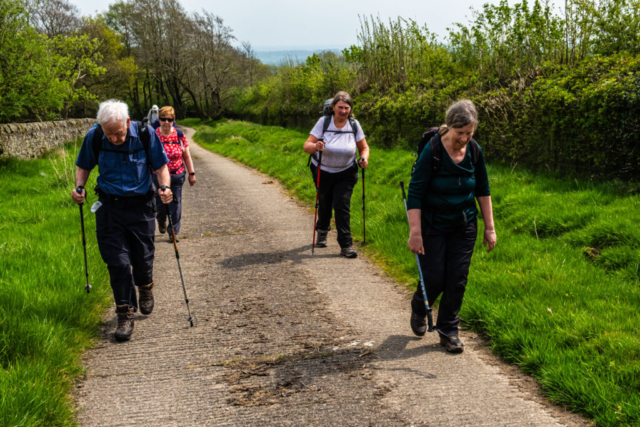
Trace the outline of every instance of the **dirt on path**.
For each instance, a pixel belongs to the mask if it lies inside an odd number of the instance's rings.
[[[87,378],[77,386],[78,423],[85,426],[215,426],[219,425],[418,426],[585,426],[583,419],[544,402],[532,381],[490,354],[474,333],[461,333],[467,349],[462,355],[449,355],[439,345],[436,333],[419,339],[409,329],[409,296],[366,259],[349,260],[339,257],[335,231],[329,234],[329,247],[310,252],[313,214],[296,203],[273,179],[191,144],[190,148],[198,174],[196,187],[185,186],[183,220],[179,252],[192,311],[197,325],[190,329],[174,252],[165,235],[156,235],[155,283],[156,306],[152,316],[137,315],[132,341],[116,344],[111,336],[115,326],[114,314],[109,312],[102,342],[86,356]],[[190,142],[194,130],[186,129]]]

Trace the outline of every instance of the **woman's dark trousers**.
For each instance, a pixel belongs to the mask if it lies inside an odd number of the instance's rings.
[[[117,197],[101,195],[99,200],[104,204],[96,211],[96,230],[98,246],[102,257],[108,268],[112,288],[116,305],[127,305],[137,309],[137,302],[135,286],[145,286],[153,281],[153,265],[155,248],[154,243],[156,206],[153,193],[148,195],[131,198]]]
[[[350,203],[353,190],[358,180],[358,170],[356,164],[354,166],[344,171],[336,173],[331,173],[321,170],[319,197],[318,219],[316,224],[317,230],[326,231],[330,230],[330,226],[332,215],[332,210],[335,211],[335,221],[338,234],[338,242],[341,248],[351,247],[353,242],[350,230]],[[315,184],[317,179],[317,167],[311,164],[310,168],[313,175],[313,179]]]
[[[428,224],[423,221],[423,243],[425,254],[419,255],[420,263],[426,284],[426,290],[430,306],[442,294],[438,310],[436,328],[440,334],[451,336],[457,335],[460,319],[458,315],[462,304],[468,277],[469,268],[477,235],[477,219],[474,219],[455,232],[446,232],[430,229]],[[426,312],[421,287],[419,286],[412,299],[412,308],[415,313],[421,316],[426,316]]]
[[[186,175],[186,171],[175,175],[171,175],[171,179],[170,188],[177,203],[171,203],[168,205],[163,205],[160,197],[158,193],[156,193],[156,203],[159,208],[158,209],[157,219],[159,224],[166,224],[167,219],[166,212],[166,206],[169,206],[171,217],[174,227],[175,234],[178,234],[181,226],[182,196],[182,191]],[[159,184],[156,175],[153,175],[154,184],[159,188]]]

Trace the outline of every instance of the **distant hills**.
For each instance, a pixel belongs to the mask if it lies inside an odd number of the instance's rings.
[[[283,50],[261,51],[259,50],[255,51],[257,58],[265,64],[274,65],[280,65],[289,58],[296,62],[301,63],[305,61],[307,57],[317,53],[328,51],[336,53],[340,53],[341,49],[317,49],[315,50]]]

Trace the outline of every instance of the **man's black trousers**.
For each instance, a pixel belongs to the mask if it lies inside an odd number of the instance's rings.
[[[154,244],[156,205],[153,193],[149,195],[132,198],[116,197],[104,195],[100,195],[100,200],[103,204],[96,213],[96,229],[98,245],[102,258],[107,265],[116,305],[127,305],[137,309],[137,302],[135,285],[142,286],[151,283],[153,279],[153,265],[155,248]]]
[[[425,255],[419,255],[420,263],[426,284],[426,290],[431,306],[442,293],[436,326],[439,333],[446,335],[457,335],[460,319],[458,315],[462,304],[468,277],[469,268],[477,235],[477,219],[474,219],[455,232],[444,232],[431,229],[427,223],[423,221],[422,236]],[[420,284],[412,298],[412,308],[415,313],[421,316],[426,316],[426,310]]]
[[[321,170],[319,198],[318,220],[316,225],[317,230],[326,231],[330,230],[330,224],[332,216],[332,210],[335,211],[335,221],[338,234],[338,242],[341,248],[352,247],[352,238],[350,228],[350,203],[353,190],[358,180],[358,169],[354,162],[353,167],[341,172],[335,173],[331,173]],[[317,186],[317,167],[312,164],[310,166],[314,182]]]

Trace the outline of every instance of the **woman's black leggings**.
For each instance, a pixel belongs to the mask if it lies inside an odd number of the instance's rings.
[[[464,296],[473,249],[477,238],[477,218],[465,224],[467,225],[456,232],[446,232],[430,229],[427,224],[423,221],[423,243],[425,254],[419,256],[421,268],[426,285],[426,291],[431,306],[442,293],[436,325],[439,333],[445,335],[457,335],[460,320],[458,316]],[[426,312],[421,287],[419,286],[412,299],[412,308],[415,313],[421,316],[426,316]]]
[[[332,216],[332,210],[335,211],[335,219],[338,236],[338,242],[341,248],[351,247],[353,242],[350,230],[350,203],[353,190],[358,180],[358,169],[354,163],[354,166],[344,171],[336,173],[332,173],[321,171],[320,181],[319,200],[318,218],[316,226],[317,230],[326,231],[330,230],[330,224]],[[317,167],[312,164],[310,166],[313,177],[314,183],[316,183],[317,177]]]

